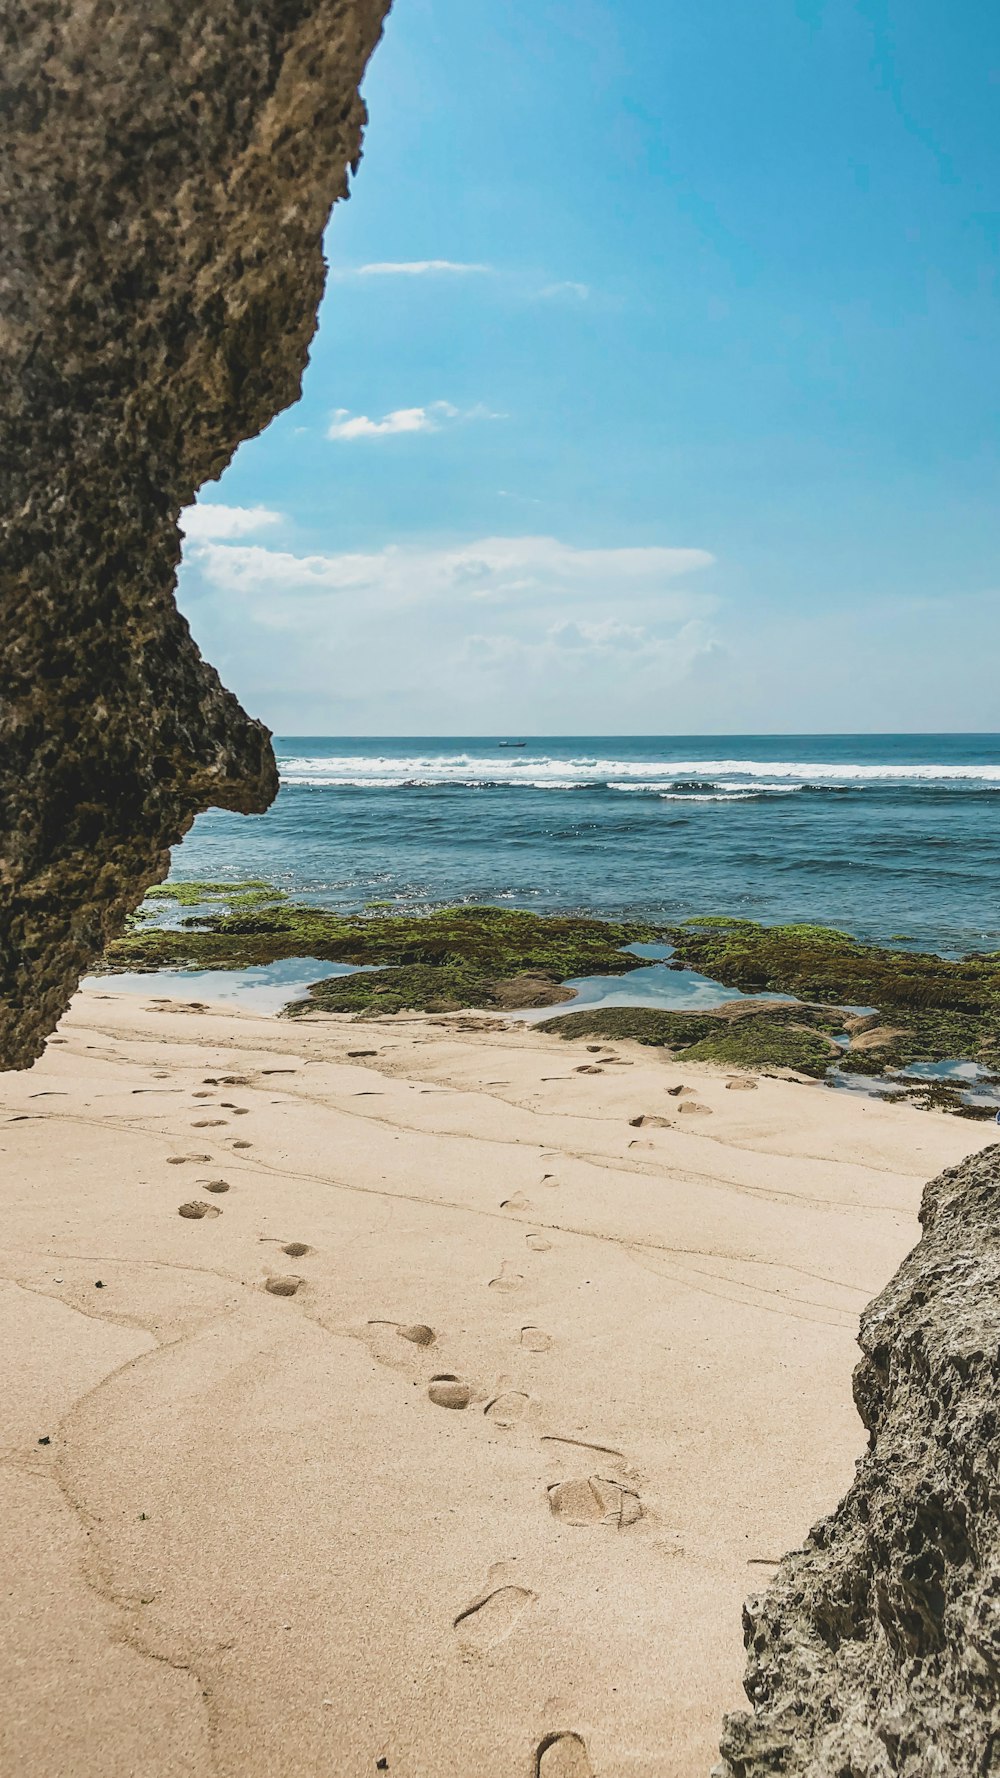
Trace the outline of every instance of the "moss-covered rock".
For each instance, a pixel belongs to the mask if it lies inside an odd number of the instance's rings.
[[[559,985],[568,977],[587,974],[624,974],[644,966],[644,960],[622,949],[628,943],[655,940],[659,932],[650,926],[572,916],[541,916],[524,910],[486,907],[459,907],[418,914],[386,912],[380,907],[350,917],[296,903],[258,883],[226,885],[195,883],[167,886],[175,903],[204,910],[173,927],[143,923],[108,948],[104,966],[115,971],[186,967],[238,969],[298,956],[377,967],[380,975],[332,979],[313,985],[310,1001],[296,1007],[298,1014],[312,1005],[344,1011],[478,1007],[508,1009],[557,1003],[569,996]],[[225,901],[221,912],[210,911],[213,901]]]
[[[570,976],[627,974],[648,962],[622,947],[669,937],[675,946],[672,967],[692,967],[732,988],[800,996],[797,1002],[733,1002],[710,1011],[685,1012],[647,1007],[594,1008],[560,1016],[538,1027],[567,1038],[629,1039],[665,1048],[674,1056],[760,1070],[783,1068],[819,1078],[835,1063],[841,1071],[879,1078],[921,1061],[968,1058],[1000,1071],[1000,954],[975,955],[957,960],[866,945],[835,929],[799,924],[766,927],[717,915],[694,920],[666,932],[642,923],[606,921],[579,916],[541,916],[521,909],[463,906],[422,913],[396,912],[392,904],[372,903],[363,913],[346,915],[299,903],[260,880],[237,883],[195,882],[164,885],[149,896],[133,928],[106,951],[106,969],[153,970],[160,968],[239,969],[294,957],[311,957],[375,968],[313,984],[308,999],[287,1009],[293,1017],[315,1008],[358,1014],[395,1011],[510,1010],[554,1004],[571,996],[562,985]],[[908,1083],[906,1093],[916,1103],[986,1116],[963,1103],[964,1086],[942,1083]],[[192,910],[177,925],[162,924],[165,909]],[[847,1050],[831,1040],[847,1032],[851,1041]]]
[[[671,964],[697,969],[719,981],[752,992],[777,991],[794,994],[804,1000],[877,1007],[882,1013],[904,1007],[912,1011],[937,1010],[979,1014],[1000,1009],[1000,954],[976,955],[957,960],[863,944],[835,929],[792,924],[767,927],[736,919],[725,923],[688,922],[668,933],[676,951]]]
[[[285,899],[283,892],[263,880],[252,879],[235,883],[200,881],[196,880],[161,884],[151,888],[146,895],[146,902],[163,901],[187,907],[218,901],[229,904],[254,898],[274,903]]]
[[[360,1013],[392,1013],[403,1010],[446,1012],[470,1008],[502,1011],[549,1005],[572,997],[572,990],[564,989],[553,972],[523,972],[507,978],[495,978],[476,968],[459,964],[415,965],[361,971],[312,984],[307,1000],[293,1002],[285,1009],[287,1016],[298,1017],[315,1010]]]
[[[288,1017],[299,1017],[318,1010],[337,1013],[394,1013],[402,1010],[447,1011],[487,1006],[491,983],[478,971],[459,965],[445,966],[411,965],[395,968],[368,970],[331,978],[312,984],[308,999],[293,1002],[284,1010]]]
[[[711,1034],[682,1052],[684,1060],[714,1062],[722,1065],[761,1071],[778,1068],[790,1070],[816,1078],[822,1078],[841,1052],[832,1040],[789,1017],[785,1018],[760,1016],[727,1022],[719,1021]]]
[[[613,1041],[631,1040],[644,1045],[678,1051],[709,1036],[717,1023],[711,1014],[675,1012],[646,1007],[596,1007],[564,1014],[538,1023],[534,1029],[569,1040],[591,1038]]]
[[[856,1036],[841,1065],[847,1070],[875,1076],[920,1061],[962,1058],[1000,1066],[1000,953],[972,955],[956,960],[864,944],[837,930],[798,924],[764,927],[745,920],[691,921],[669,932],[675,949],[672,965],[694,968],[725,984],[750,992],[776,991],[827,1004],[878,1008],[866,1025],[886,1031],[886,1041],[872,1045],[865,1041],[866,1021],[853,1020]]]
[[[667,1049],[676,1059],[716,1062],[726,1066],[757,1070],[786,1069],[821,1078],[842,1052],[826,1031],[831,1027],[840,1030],[843,1021],[822,1009],[796,1006],[759,1010],[737,1003],[705,1013],[675,1013],[644,1008],[596,1008],[547,1020],[538,1028],[567,1038],[598,1037],[609,1041],[627,1039]]]

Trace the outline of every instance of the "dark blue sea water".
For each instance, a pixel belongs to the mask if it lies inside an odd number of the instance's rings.
[[[702,913],[732,913],[763,921],[804,920],[834,924],[863,938],[900,938],[947,953],[1000,946],[1000,736],[905,736],[526,738],[524,747],[502,747],[496,739],[276,738],[283,787],[273,808],[261,818],[211,812],[200,817],[174,856],[174,878],[264,878],[330,907],[356,908],[376,899],[413,907],[465,900],[674,919]]]

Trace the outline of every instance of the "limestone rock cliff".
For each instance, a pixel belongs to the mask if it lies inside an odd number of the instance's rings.
[[[870,1437],[852,1487],[833,1515],[812,1529],[804,1548],[785,1557],[770,1592],[746,1605],[747,1691],[755,1712],[726,1719],[718,1778],[988,1778],[1000,1772],[1000,1146],[995,1146],[943,1174],[926,1188],[922,1206],[923,1238],[864,1316],[854,1396]]]
[[[235,447],[296,398],[324,282],[321,232],[359,154],[365,113],[357,88],[389,5],[382,0],[9,0],[0,22],[0,1025],[0,1066],[26,1066],[39,1052],[85,968],[168,864],[167,850],[207,805],[261,812],[275,796],[277,778],[267,730],[249,718],[201,657],[174,605],[179,510],[226,465]]]

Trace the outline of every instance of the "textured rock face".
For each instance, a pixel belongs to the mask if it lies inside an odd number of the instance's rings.
[[[236,446],[296,398],[323,286],[322,227],[359,154],[364,111],[357,89],[389,0],[9,0],[0,23],[4,117],[0,157],[0,1066],[27,1066],[62,1012],[82,970],[119,928],[199,809],[212,805],[248,812],[266,809],[277,788],[268,731],[248,717],[201,657],[173,603],[180,509],[225,466]]]
[[[747,1604],[745,1627],[749,1658],[746,1687],[756,1713],[726,1719],[719,1778],[988,1778],[1000,1768],[1000,1145],[942,1174],[926,1188],[922,1206],[923,1238],[864,1316],[854,1395],[871,1440],[851,1489],[834,1514],[813,1529],[804,1548],[785,1557],[770,1593]]]

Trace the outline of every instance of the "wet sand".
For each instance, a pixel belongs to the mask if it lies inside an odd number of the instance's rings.
[[[590,1048],[464,1016],[285,1020],[162,1001],[151,980],[148,999],[83,992],[34,1070],[0,1077],[0,1309],[6,1365],[0,1554],[9,1600],[0,1640],[0,1770],[40,1778],[560,1778],[691,1778],[712,1768],[722,1712],[742,1706],[741,1602],[845,1489],[865,1439],[849,1393],[858,1315],[914,1242],[922,1183],[995,1135],[993,1128],[780,1079],[736,1087],[722,1070],[673,1065],[630,1043]]]

